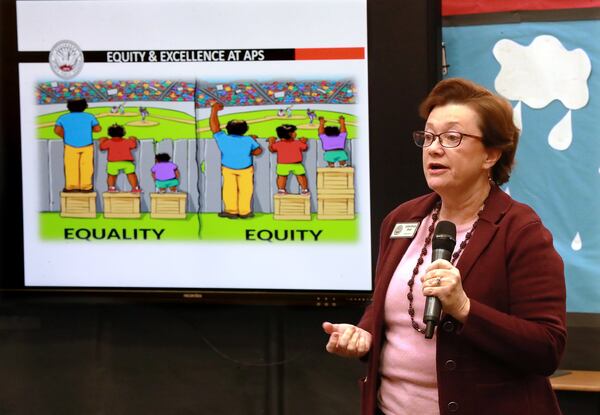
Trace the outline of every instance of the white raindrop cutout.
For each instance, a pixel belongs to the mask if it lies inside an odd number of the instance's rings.
[[[579,232],[577,232],[571,244],[571,248],[575,251],[577,251],[581,250],[582,246],[582,241]]]
[[[572,129],[571,110],[569,110],[565,116],[553,127],[548,136],[548,142],[551,147],[557,150],[562,151],[568,149],[571,144],[573,136]]]
[[[519,101],[513,109],[513,122],[518,129],[522,132],[522,116],[521,101]]]

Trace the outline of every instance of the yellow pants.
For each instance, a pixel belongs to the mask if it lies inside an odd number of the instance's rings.
[[[64,160],[65,182],[65,190],[92,190],[93,188],[92,180],[94,169],[93,157],[94,155],[94,147],[91,145],[84,147],[73,147],[68,145],[64,145]]]
[[[222,196],[224,204],[224,211],[233,214],[246,215],[252,212],[251,205],[253,190],[253,175],[254,171],[253,166],[240,170],[232,169],[222,166],[223,185],[222,186]]]

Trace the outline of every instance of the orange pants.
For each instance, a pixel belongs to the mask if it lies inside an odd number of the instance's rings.
[[[223,185],[222,186],[222,196],[224,204],[224,211],[233,214],[246,215],[252,212],[251,205],[253,190],[253,166],[241,170],[232,169],[222,166]]]
[[[65,190],[92,190],[93,186],[92,179],[94,171],[94,165],[93,161],[94,157],[94,146],[92,145],[81,147],[74,147],[64,144],[64,160],[65,182]]]

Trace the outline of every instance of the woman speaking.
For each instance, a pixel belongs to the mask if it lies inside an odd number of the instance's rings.
[[[368,361],[367,377],[362,380],[362,414],[424,414],[546,414],[561,414],[547,377],[557,368],[566,343],[564,270],[562,261],[553,246],[551,235],[532,208],[512,199],[498,187],[509,179],[520,133],[512,121],[512,108],[506,100],[467,80],[452,78],[438,83],[420,106],[420,113],[426,121],[423,131],[413,132],[414,143],[422,149],[423,169],[428,186],[433,192],[402,204],[387,216],[382,225],[373,299],[358,325],[323,323],[323,328],[330,336],[326,348],[331,353],[347,357],[357,357]],[[444,220],[456,225],[456,248],[448,259],[431,260],[432,242],[437,224]],[[422,320],[426,296],[439,299],[442,309],[441,318],[432,339],[425,338]],[[399,227],[409,231],[397,232]]]

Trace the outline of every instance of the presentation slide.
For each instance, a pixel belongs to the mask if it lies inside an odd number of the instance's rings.
[[[366,0],[284,1],[253,0],[153,1],[125,0],[121,1],[17,1],[17,16],[21,125],[25,282],[29,287],[104,287],[269,290],[370,290],[372,277],[369,162]]]

